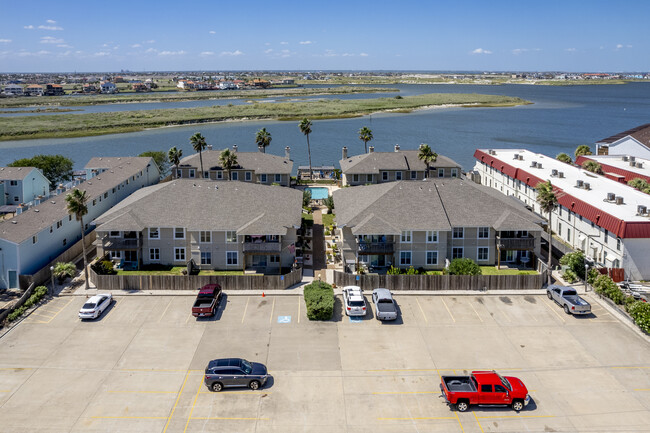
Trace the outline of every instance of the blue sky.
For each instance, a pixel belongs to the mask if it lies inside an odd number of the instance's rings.
[[[197,0],[190,2],[169,1],[145,2],[116,0],[105,2],[61,0],[57,2],[0,0],[3,19],[0,27],[0,72],[26,72],[190,70],[378,70],[477,70],[650,71],[650,33],[647,26],[650,4],[648,0],[523,2],[519,1],[404,1],[396,2],[366,1],[260,1],[232,2]]]

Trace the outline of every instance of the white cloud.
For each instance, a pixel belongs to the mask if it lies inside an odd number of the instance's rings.
[[[279,45],[288,45],[289,43],[285,41],[283,41],[279,43],[281,44]]]
[[[221,52],[220,56],[239,56],[245,54],[239,50],[234,50],[236,51],[225,51]]]
[[[291,56],[291,54],[290,50],[288,50],[284,49],[286,50],[281,50],[281,52],[280,57],[285,58],[287,58]]]
[[[108,56],[111,54],[108,52],[102,51],[92,54],[97,57],[103,57]]]
[[[527,52],[528,50],[529,49],[521,48],[516,48],[518,49],[513,49],[512,52],[514,55],[518,55],[524,52]]]
[[[66,57],[71,55],[72,53],[72,51],[68,50],[66,51],[57,55],[60,57]]]
[[[143,42],[145,44],[152,44],[156,42],[155,40],[148,40]]]
[[[209,51],[205,51],[200,53],[200,56],[211,56],[215,54],[215,52]]]
[[[143,45],[139,44],[136,44],[138,43],[131,45],[131,48],[139,48]]]
[[[157,49],[153,48],[149,48],[144,52],[147,53],[157,53],[158,51]]]
[[[570,48],[566,48],[565,51],[570,52],[576,52],[577,50],[577,49],[572,47]]]
[[[37,52],[32,52],[22,51],[17,54],[20,57],[26,57],[33,56],[37,57],[38,56],[44,56],[52,54],[48,51],[45,50],[41,50]]]
[[[162,56],[181,55],[187,54],[186,53],[186,52],[182,50],[178,51],[169,51],[165,50],[167,51],[162,51],[157,55]]]
[[[0,43],[9,43],[13,41],[10,39],[0,39]]]
[[[34,26],[32,25],[26,25],[25,24],[24,29],[34,29]]]
[[[337,54],[336,54],[334,50],[328,49],[324,51],[326,52],[325,53],[324,56],[327,57],[334,57],[339,55]]]
[[[616,47],[617,50],[623,48],[623,45],[621,44],[617,44]]]
[[[49,24],[56,24],[56,21],[54,20],[49,19],[45,21]]]
[[[474,50],[469,54],[492,54],[492,51],[483,49],[482,48],[478,48]]]
[[[271,49],[268,49],[264,51],[265,54],[269,54],[273,52],[275,50]]]
[[[350,57],[354,56],[354,54],[348,53],[344,53],[343,52],[342,57]]]
[[[362,57],[366,57],[370,56],[366,53],[362,53],[364,52],[360,53],[360,56]]]
[[[71,48],[73,47],[67,44],[58,44],[57,47],[62,48]]]
[[[263,45],[268,46],[272,45],[268,42],[267,42]]]
[[[63,39],[61,38],[56,38],[49,36],[44,36],[46,37],[41,37],[40,43],[51,44],[61,44],[65,43]]]
[[[312,44],[312,41],[308,40],[306,41],[300,41],[299,44],[302,45],[308,45]]]
[[[210,29],[209,34],[216,34],[216,31],[212,30],[211,31]]]
[[[45,30],[56,31],[60,31],[64,30],[63,28],[59,26],[45,25],[40,25],[39,24],[38,29]]]

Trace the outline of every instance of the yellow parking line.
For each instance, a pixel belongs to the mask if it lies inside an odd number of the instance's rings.
[[[472,412],[474,415],[477,423],[482,433],[484,433],[484,431],[480,422],[475,412]]]
[[[191,312],[190,312],[185,322],[185,324],[187,324],[191,316],[192,318],[193,316]]]
[[[617,369],[632,369],[637,368],[642,369],[646,369],[650,368],[650,366],[613,366],[610,368]]]
[[[126,372],[191,372],[204,371],[202,370],[196,370],[174,369],[121,369],[117,371]]]
[[[452,420],[458,418],[456,417],[406,417],[402,418],[396,417],[398,418],[377,418],[378,420],[383,421],[395,421],[393,420],[402,421],[423,420]]]
[[[249,304],[250,297],[251,296],[247,297],[247,301],[245,307],[242,317],[241,323],[244,323],[244,321],[246,314],[248,304]]]
[[[168,304],[167,305],[165,309],[158,320],[158,322],[159,324],[166,313],[172,302],[172,299],[170,299]]]
[[[71,298],[55,315],[46,323],[49,323],[57,316],[75,299],[71,297]]]
[[[11,392],[11,390],[0,390],[0,392],[5,393]]]
[[[26,367],[2,367],[4,368],[0,368],[0,370],[31,370],[34,368]]]
[[[425,323],[428,323],[428,320],[426,316],[420,303],[419,302],[418,298],[417,297],[415,298],[418,305],[425,321]]]
[[[558,317],[564,323],[566,323],[566,320],[554,309],[549,305],[547,301],[543,300],[542,303]]]
[[[195,417],[190,419],[194,420],[268,420],[268,418],[246,417]]]
[[[199,381],[199,386],[195,395],[188,419],[187,419],[185,427],[183,433],[186,433],[189,423],[192,418],[193,411],[200,392],[202,388],[203,383],[203,379],[202,377],[200,383]]]
[[[650,388],[646,389],[634,389],[634,391],[650,391]]]
[[[458,422],[462,432],[464,433],[464,429],[457,412],[454,412],[456,418]]]
[[[403,394],[440,394],[440,392],[438,391],[414,391],[402,392],[396,391],[394,392],[374,392],[371,394],[376,395],[384,395]]]
[[[483,322],[482,318],[481,317],[475,308],[470,301],[469,304],[473,310],[476,314],[480,321]]]
[[[149,391],[129,390],[110,390],[106,392],[113,393],[141,393],[162,394],[175,394],[178,392],[174,391]]]
[[[200,391],[199,394],[210,394],[215,396],[224,395],[254,395],[261,396],[269,394],[271,394],[271,392],[249,391],[237,391],[232,393],[224,392],[220,392],[216,393],[211,391]]]
[[[449,308],[445,302],[443,298],[440,298],[448,312],[454,323],[456,321]]]
[[[269,323],[272,324],[273,320],[273,318],[274,308],[276,299],[274,296],[273,300],[271,313]]]
[[[477,416],[478,419],[496,419],[517,418],[545,418],[556,417],[552,415],[498,415],[496,416]]]
[[[163,431],[163,433],[166,433],[168,427],[173,416],[175,410],[177,406],[183,391],[190,373],[190,371],[187,371],[183,384],[179,393],[178,394],[177,398],[170,414],[167,420],[167,422]]]
[[[406,372],[425,371],[436,371],[440,370],[445,371],[453,371],[450,369],[383,369],[379,370],[367,370],[367,372]]]
[[[95,419],[166,419],[166,417],[141,416],[93,416],[90,418]]]

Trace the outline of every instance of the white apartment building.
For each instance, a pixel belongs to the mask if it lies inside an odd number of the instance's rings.
[[[480,178],[480,183],[495,189],[508,196],[513,196],[522,201],[540,215],[540,208],[536,201],[536,185],[549,179],[554,186],[559,205],[552,217],[552,230],[565,242],[575,249],[583,251],[601,265],[611,268],[624,268],[626,277],[636,280],[650,278],[650,195],[638,191],[620,182],[587,171],[575,166],[563,163],[551,157],[521,149],[507,149],[485,150],[477,149],[474,155],[477,161],[474,169]]]

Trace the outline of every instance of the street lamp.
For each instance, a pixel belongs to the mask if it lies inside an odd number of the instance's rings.
[[[585,280],[584,278],[585,286],[585,293],[588,289],[587,282],[588,275],[589,265],[588,263],[585,263]]]
[[[51,294],[54,295],[54,278],[53,276],[54,266],[50,266],[51,276]]]

